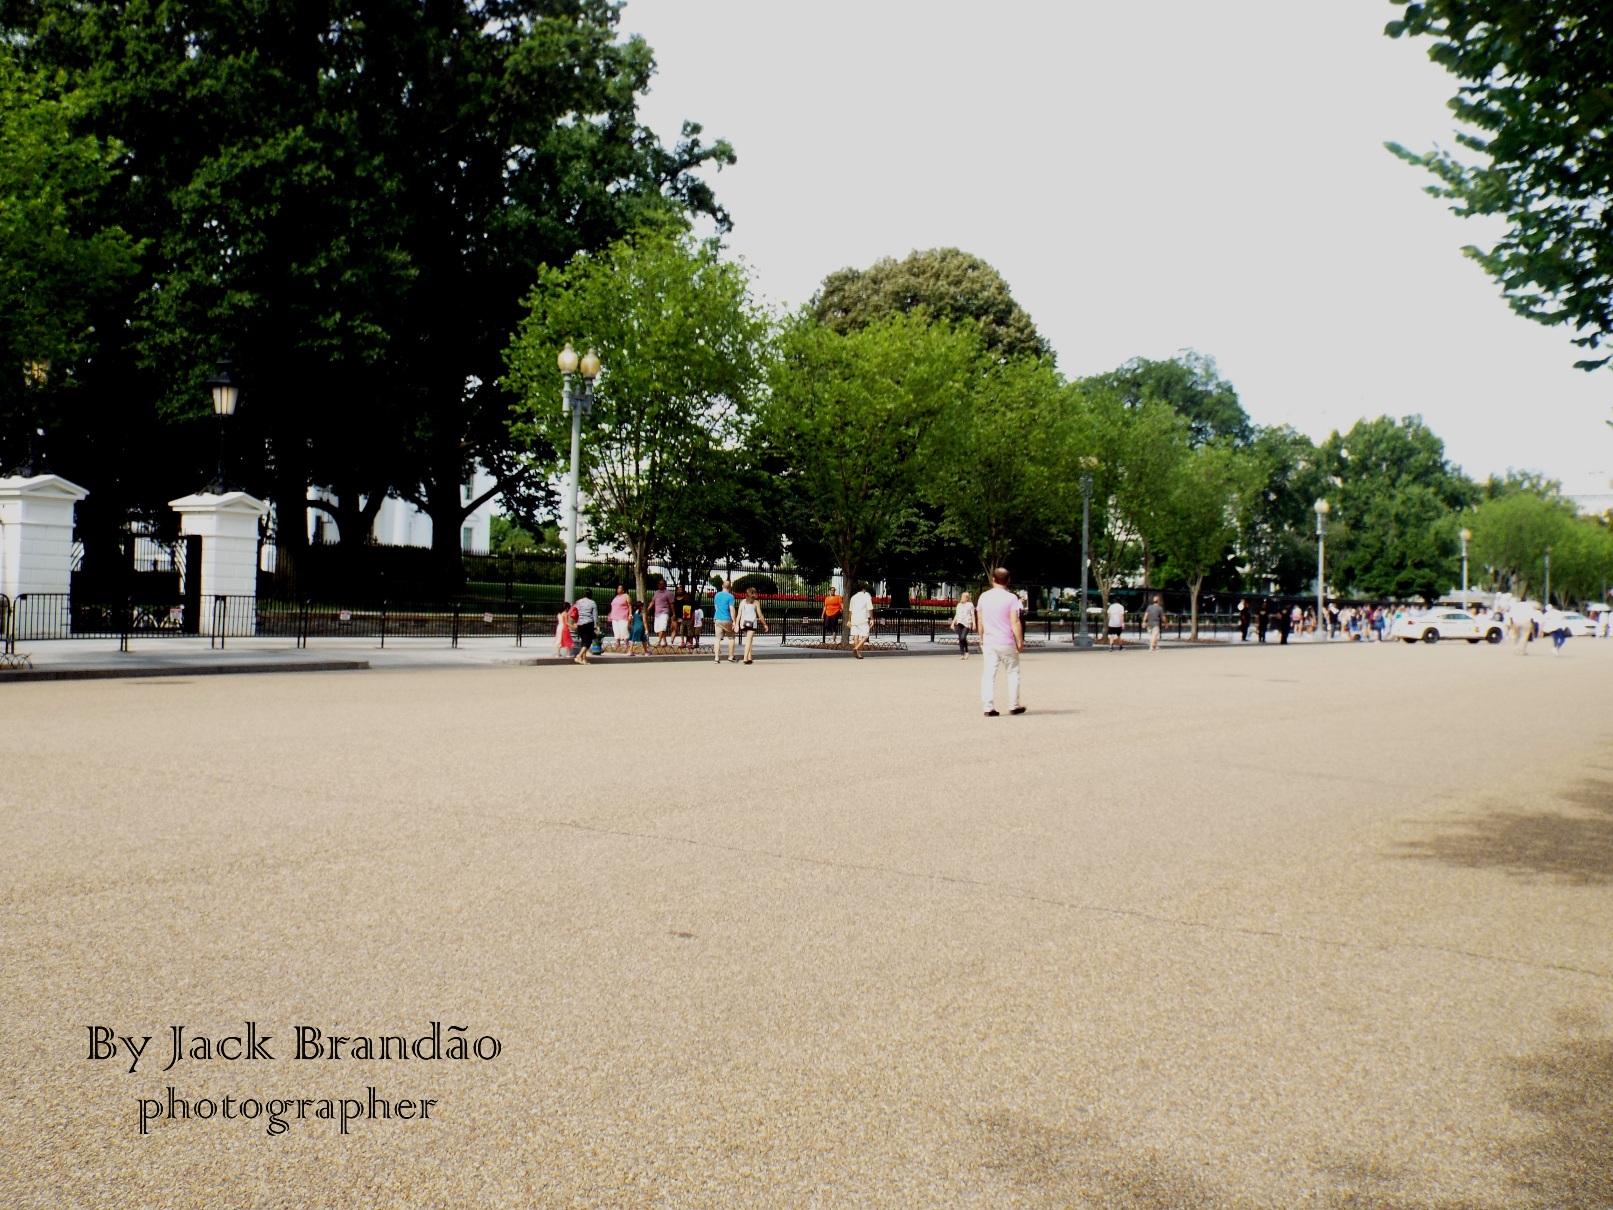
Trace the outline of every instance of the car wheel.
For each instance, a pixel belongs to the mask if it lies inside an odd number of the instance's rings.
[[[1434,644],[1438,642],[1440,637],[1438,631],[1432,627],[1423,632],[1421,637],[1423,642],[1427,644]]]
[[[1486,642],[1492,644],[1497,644],[1501,642],[1503,638],[1503,633],[1501,629],[1497,628],[1492,628],[1486,632],[1484,637]]]

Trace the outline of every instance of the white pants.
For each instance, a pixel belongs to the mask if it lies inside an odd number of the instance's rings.
[[[617,619],[612,621],[613,635],[616,643],[624,645],[628,642],[630,627],[630,621]]]
[[[999,665],[1005,667],[1008,675],[1009,709],[1018,708],[1020,692],[1020,662],[1018,649],[1011,646],[1003,647],[983,647],[984,665],[981,686],[983,708],[988,711],[994,710],[995,678]]]

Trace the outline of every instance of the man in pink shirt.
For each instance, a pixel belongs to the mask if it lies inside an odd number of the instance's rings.
[[[609,609],[609,618],[611,622],[615,644],[622,647],[628,646],[632,613],[631,600],[623,585],[618,585],[617,594],[612,598]]]
[[[1006,568],[996,568],[992,574],[993,586],[980,595],[975,612],[976,626],[980,634],[984,665],[981,689],[985,717],[997,717],[999,713],[994,704],[995,678],[999,664],[1007,669],[1010,715],[1024,714],[1026,708],[1019,704],[1020,684],[1020,654],[1023,649],[1023,625],[1020,599],[1008,589],[1009,573]]]

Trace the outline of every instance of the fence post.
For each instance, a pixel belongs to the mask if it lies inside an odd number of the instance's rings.
[[[783,610],[781,633],[781,647],[787,646],[788,634],[789,611],[787,605]]]
[[[384,598],[381,603],[380,647],[384,650],[387,628],[387,603]]]
[[[133,597],[128,596],[120,609],[119,625],[120,633],[120,642],[119,651],[125,653],[129,652],[129,636],[132,623],[133,605]]]
[[[901,615],[899,612],[896,617],[895,638],[895,643],[900,646],[901,638]]]
[[[459,602],[453,603],[452,616],[451,647],[457,649],[459,638],[460,611],[461,607]]]
[[[215,595],[213,605],[213,618],[212,635],[210,639],[210,650],[214,645],[215,638],[218,649],[224,649],[226,645],[227,605],[227,597],[222,595]]]
[[[517,602],[516,615],[516,627],[515,644],[517,648],[522,648],[523,642],[524,602]]]
[[[305,598],[301,603],[298,616],[297,648],[306,649],[307,645],[308,631],[309,603]]]
[[[14,619],[15,609],[13,600],[4,594],[0,594],[0,637],[4,644],[4,654],[9,655],[15,654],[15,626]]]

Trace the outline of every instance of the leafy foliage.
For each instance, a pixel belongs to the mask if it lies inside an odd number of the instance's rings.
[[[1416,153],[1391,142],[1390,151],[1432,172],[1439,181],[1427,191],[1450,202],[1458,215],[1503,215],[1509,230],[1491,249],[1464,249],[1499,282],[1514,311],[1544,325],[1570,324],[1578,334],[1574,343],[1593,351],[1601,348],[1613,319],[1613,234],[1606,217],[1613,181],[1613,151],[1608,142],[1613,113],[1613,50],[1606,6],[1593,0],[1425,0],[1392,0],[1406,11],[1385,30],[1391,37],[1426,36],[1434,39],[1429,56],[1462,82],[1450,108],[1465,128],[1456,141],[1477,159],[1468,163],[1443,150]],[[1575,363],[1586,370],[1607,364],[1607,355]]]
[[[865,270],[846,269],[830,274],[808,307],[816,320],[834,331],[843,334],[899,314],[921,313],[931,319],[956,324],[973,323],[985,348],[1000,356],[1052,357],[1051,348],[1039,334],[1027,312],[1014,300],[1005,280],[987,263],[954,247],[911,253],[905,260],[881,259]]]
[[[1115,390],[1127,407],[1136,407],[1151,399],[1168,404],[1189,421],[1193,444],[1202,445],[1219,439],[1241,445],[1252,439],[1255,430],[1232,384],[1221,377],[1214,359],[1186,349],[1174,359],[1159,361],[1137,357],[1109,373],[1096,376],[1096,383]]]

